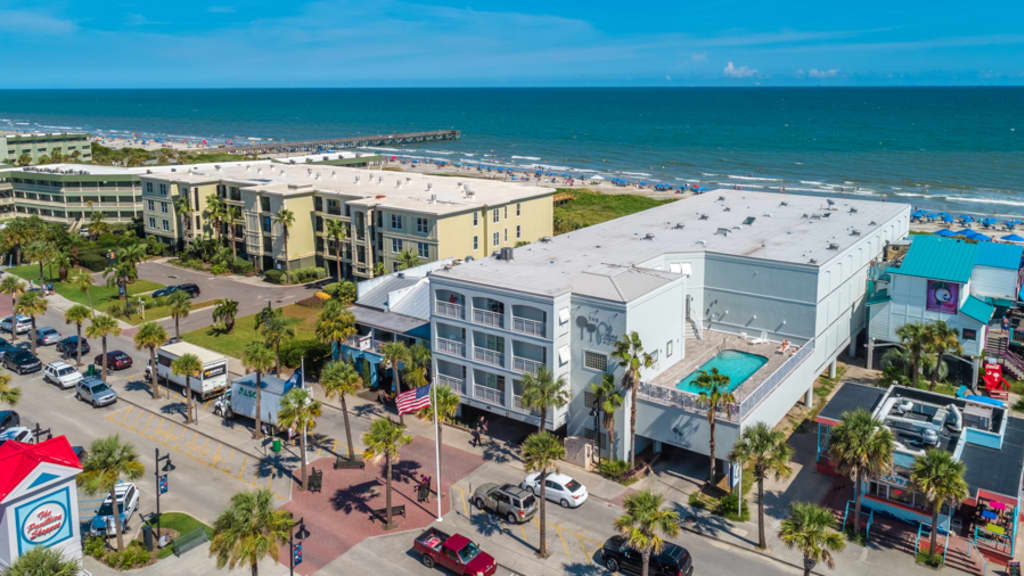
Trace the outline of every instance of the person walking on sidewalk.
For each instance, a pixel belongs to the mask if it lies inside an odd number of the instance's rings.
[[[424,474],[417,486],[418,495],[417,496],[418,502],[423,503],[429,503],[430,487],[431,478]]]
[[[481,430],[479,425],[473,427],[472,432],[472,441],[471,443],[473,447],[478,447],[481,443]]]

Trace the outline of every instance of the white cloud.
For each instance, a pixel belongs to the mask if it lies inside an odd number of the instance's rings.
[[[758,70],[745,66],[736,67],[732,61],[729,61],[723,70],[723,74],[728,77],[735,78],[749,78],[758,75]]]
[[[0,10],[0,32],[15,34],[59,35],[74,32],[77,27],[73,21],[58,18],[44,13],[25,10]]]
[[[811,78],[822,79],[829,78],[833,78],[837,76],[839,72],[839,70],[835,68],[827,69],[823,69],[811,68],[806,74]]]

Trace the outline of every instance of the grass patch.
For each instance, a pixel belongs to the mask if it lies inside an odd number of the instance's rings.
[[[218,326],[205,327],[181,335],[184,340],[199,346],[207,348],[235,358],[241,358],[246,345],[256,338],[256,323],[258,314],[238,318],[232,332],[226,333]],[[296,335],[313,333],[318,313],[317,309],[310,308],[294,304],[283,308],[283,314]]]
[[[554,233],[560,234],[617,218],[675,201],[675,199],[656,199],[641,195],[627,194],[607,194],[597,193],[587,189],[572,189],[558,188],[555,194],[565,194],[574,198],[554,205]]]
[[[24,279],[33,281],[37,284],[46,283],[52,283],[57,293],[74,302],[89,306],[89,296],[76,287],[60,282],[58,278],[49,276],[48,270],[44,267],[45,280],[41,281],[37,264],[26,264],[21,266],[9,268],[8,272]],[[118,288],[104,285],[95,285],[90,290],[93,307],[104,312],[108,303],[118,299]],[[128,285],[128,295],[132,296],[156,290],[165,286],[155,282],[140,279]]]
[[[163,305],[145,309],[145,321],[152,321],[161,319],[170,316],[170,305]],[[220,301],[219,299],[212,299],[192,304],[192,311],[214,305]],[[135,323],[138,317],[134,317],[131,322]]]
[[[183,535],[201,527],[206,530],[208,540],[213,538],[213,528],[205,524],[188,514],[176,512],[161,513],[160,522],[161,529],[168,529],[173,530],[179,535]],[[171,556],[173,553],[173,547],[170,543],[159,551],[157,557],[161,559]],[[155,519],[147,523],[155,529],[156,525]]]

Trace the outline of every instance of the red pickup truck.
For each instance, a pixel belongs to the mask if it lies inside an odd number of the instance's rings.
[[[481,551],[475,542],[464,536],[459,534],[450,535],[435,528],[429,528],[414,540],[414,550],[421,555],[421,561],[426,568],[443,567],[460,576],[491,576],[495,574],[497,566],[495,559],[487,553]]]

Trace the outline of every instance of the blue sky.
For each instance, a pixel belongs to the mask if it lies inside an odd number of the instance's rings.
[[[94,1],[30,2],[0,0],[0,88],[385,86],[830,85],[1024,84],[1024,2],[1017,0],[954,2],[943,0],[862,0],[858,2],[649,0],[645,2],[519,0],[490,2],[374,0],[284,1],[179,0],[171,2]]]

